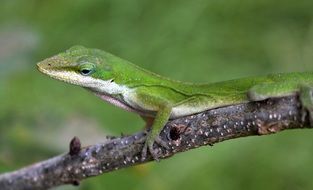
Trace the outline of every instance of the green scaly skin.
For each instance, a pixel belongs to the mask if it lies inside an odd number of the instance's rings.
[[[118,57],[103,51],[95,49],[90,49],[80,46],[75,46],[64,52],[38,63],[38,69],[42,72],[56,79],[84,87],[103,99],[126,110],[137,113],[147,121],[153,121],[150,132],[148,133],[142,153],[142,159],[146,159],[147,149],[155,159],[158,160],[158,155],[153,146],[154,142],[168,148],[167,144],[159,138],[159,134],[162,129],[168,120],[201,112],[209,109],[253,101],[259,101],[274,97],[282,97],[299,93],[303,107],[304,113],[309,114],[311,125],[313,125],[313,101],[312,97],[313,77],[313,72],[276,74],[260,77],[253,77],[207,84],[195,84],[182,82],[169,79],[143,69],[129,62]]]

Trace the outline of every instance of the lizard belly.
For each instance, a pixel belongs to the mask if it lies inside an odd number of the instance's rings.
[[[210,108],[214,107],[214,104],[208,101],[205,101],[201,102],[197,100],[199,99],[195,99],[195,101],[187,102],[177,105],[173,107],[171,112],[170,119],[173,119],[185,116],[190,115],[204,111]],[[137,110],[138,111],[139,110],[144,113],[144,115],[150,116],[154,117],[156,113],[158,110],[158,106],[151,104],[147,104],[145,103],[135,95],[132,93],[125,93],[123,95],[125,102],[133,108]]]
[[[206,105],[200,106],[196,106],[198,107],[182,104],[184,105],[178,105],[180,106],[173,107],[172,112],[170,118],[172,119],[181,117],[185,116],[190,115],[204,111],[208,109],[208,106]]]

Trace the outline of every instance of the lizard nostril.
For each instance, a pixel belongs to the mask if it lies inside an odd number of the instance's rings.
[[[48,66],[51,66],[50,62],[49,64],[48,62]]]

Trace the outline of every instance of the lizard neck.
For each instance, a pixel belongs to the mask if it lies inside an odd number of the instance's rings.
[[[93,92],[94,94],[104,101],[116,106],[125,110],[131,112],[138,114],[142,116],[152,116],[155,114],[152,112],[141,110],[132,106],[128,103],[125,101],[125,97],[126,93],[124,94],[114,94],[116,95],[101,93],[97,92]]]

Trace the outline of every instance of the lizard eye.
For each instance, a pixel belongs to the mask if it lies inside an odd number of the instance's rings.
[[[91,70],[87,69],[82,69],[81,72],[82,75],[89,75],[91,72]]]
[[[94,64],[90,63],[87,63],[80,65],[79,71],[80,73],[81,74],[85,76],[87,76],[91,74],[95,71],[95,67]]]

